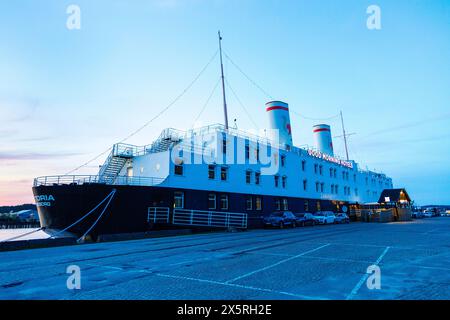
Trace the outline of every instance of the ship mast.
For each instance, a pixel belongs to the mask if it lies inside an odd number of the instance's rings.
[[[345,131],[343,116],[342,111],[341,109],[340,113],[341,123],[342,124],[343,136],[345,148],[346,154],[346,158],[348,162],[349,159],[348,149],[347,142],[347,135]]]
[[[223,100],[224,116],[225,124],[225,128],[227,131],[229,127],[228,124],[228,120],[227,107],[226,100],[225,87],[224,72],[223,68],[222,51],[221,41],[222,39],[220,32],[218,30],[219,46],[220,57],[221,69],[222,90],[223,96]]]

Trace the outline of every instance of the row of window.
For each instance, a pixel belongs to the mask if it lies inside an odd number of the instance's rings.
[[[216,209],[224,210],[228,210],[229,198],[227,194],[221,194],[218,198],[216,193],[208,193],[208,210],[218,210]],[[258,211],[262,210],[262,196],[247,196],[246,200],[246,210],[253,210],[253,208]],[[178,191],[174,193],[174,208],[184,208],[184,192]],[[286,201],[286,207],[287,205],[287,199]],[[278,203],[276,207],[279,207]]]
[[[208,210],[228,210],[229,199],[228,195],[222,194],[218,197],[215,193],[208,193]],[[254,210],[261,211],[262,209],[262,196],[247,196],[245,200],[245,206],[248,211]],[[287,198],[276,198],[274,204],[274,209],[278,211],[283,210],[289,210],[289,204]],[[174,208],[184,208],[184,192],[178,191],[174,193]],[[307,212],[309,211],[309,200],[304,200],[304,211]],[[320,210],[320,201],[316,201],[317,210]]]
[[[251,184],[254,180],[255,185],[260,185],[261,176],[260,172],[254,172],[251,170],[245,170],[245,180],[247,184]],[[228,181],[228,167],[224,166],[220,166],[220,181]],[[216,165],[208,165],[208,178],[212,180],[216,179]],[[175,175],[183,175],[183,162],[175,165]],[[323,182],[316,182],[316,192],[324,192],[325,186]],[[332,194],[339,194],[339,186],[331,183],[331,190],[330,190]],[[281,176],[281,188],[287,188],[287,176]],[[274,186],[278,188],[280,185],[280,176],[275,174],[274,179]],[[351,188],[346,186],[344,188],[344,195],[351,195]],[[303,190],[306,191],[308,190],[308,183],[307,179],[303,179]],[[344,179],[348,179],[348,172],[343,172]],[[358,190],[356,187],[354,190],[355,195],[358,196]],[[330,168],[330,174],[333,170],[333,176],[336,169]],[[319,170],[321,170],[322,166],[318,166]],[[366,176],[366,183],[368,183],[368,179]],[[370,191],[367,191],[368,195],[370,194]],[[373,195],[376,195],[376,192],[373,192]]]
[[[216,179],[216,165],[209,165],[208,168],[208,178],[213,180]],[[227,181],[228,177],[228,167],[222,166],[220,168],[220,180],[223,181]]]

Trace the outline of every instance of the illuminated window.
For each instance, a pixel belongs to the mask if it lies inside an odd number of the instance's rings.
[[[179,164],[175,164],[174,169],[175,176],[176,175],[183,175],[183,164],[182,160]]]
[[[213,210],[217,209],[216,208],[216,194],[212,194],[212,193],[208,195],[208,209]]]
[[[258,210],[262,210],[262,198],[260,197],[256,197],[255,200],[255,209]]]
[[[209,165],[208,168],[208,178],[211,179],[215,179],[215,173],[216,167],[213,165]]]
[[[174,192],[174,208],[184,208],[184,192]]]
[[[309,201],[308,200],[304,200],[304,212],[308,212],[309,210]]]
[[[221,207],[219,207],[223,210],[228,210],[228,195],[221,195],[220,197],[220,201]]]
[[[228,177],[228,168],[226,167],[221,167],[221,179],[222,181],[226,181]]]

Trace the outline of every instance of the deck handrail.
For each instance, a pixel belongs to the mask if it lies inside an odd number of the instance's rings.
[[[100,175],[60,175],[58,176],[44,176],[35,178],[33,185],[34,187],[41,186],[69,185],[99,184],[118,185],[126,185],[147,186],[151,186],[160,184],[166,179],[158,177],[145,177],[135,176],[131,177],[127,176],[119,176],[111,183],[105,183]]]

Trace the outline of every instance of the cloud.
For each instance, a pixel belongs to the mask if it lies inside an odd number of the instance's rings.
[[[28,97],[0,97],[0,108],[2,111],[2,117],[3,122],[10,123],[21,123],[26,122],[33,119],[34,116],[41,103],[39,99]]]
[[[0,160],[15,161],[38,160],[52,159],[62,157],[66,157],[82,155],[84,154],[82,153],[47,153],[25,152],[21,153],[13,152],[1,152],[0,150]]]

